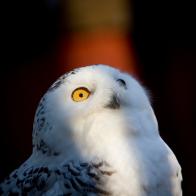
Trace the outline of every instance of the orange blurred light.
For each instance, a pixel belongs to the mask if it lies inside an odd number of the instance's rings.
[[[124,32],[114,31],[100,31],[80,33],[73,33],[69,36],[60,40],[59,53],[59,62],[61,69],[67,71],[77,67],[94,64],[107,64],[119,68],[124,71],[134,74],[136,74],[136,59],[134,51],[132,45],[131,40]]]

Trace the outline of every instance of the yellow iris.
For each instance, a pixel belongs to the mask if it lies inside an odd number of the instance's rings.
[[[90,94],[90,92],[87,88],[83,87],[80,87],[76,89],[72,92],[72,100],[76,102],[80,102],[85,100],[88,99],[88,98]]]

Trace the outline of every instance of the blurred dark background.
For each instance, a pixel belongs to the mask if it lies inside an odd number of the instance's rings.
[[[114,8],[112,16],[123,16],[124,20],[119,19],[117,23],[108,22],[107,17],[101,21],[91,20],[87,23],[82,23],[90,16],[81,17],[85,13],[97,13],[92,10],[98,7],[92,3],[97,1],[90,1],[89,5],[84,5],[78,0],[69,1],[41,0],[28,1],[19,0],[1,2],[2,17],[1,32],[1,112],[0,151],[1,155],[0,164],[0,181],[31,155],[31,137],[33,118],[38,102],[51,83],[59,76],[73,67],[90,63],[107,63],[131,72],[138,77],[151,93],[152,103],[159,122],[160,133],[175,153],[182,167],[183,179],[183,189],[184,195],[196,195],[196,190],[194,186],[194,179],[196,162],[195,155],[195,126],[193,117],[195,112],[195,87],[196,81],[195,77],[196,55],[196,34],[195,29],[196,13],[192,2],[186,1],[155,1],[135,0],[131,1],[117,0],[113,1],[113,5],[128,5],[128,11],[118,10],[118,6]],[[101,10],[105,5],[110,7],[111,1],[98,1]],[[112,60],[114,52],[115,59],[119,55],[117,66]],[[77,23],[79,17],[84,20]],[[102,37],[105,43],[101,45]],[[126,12],[130,15],[122,15]],[[97,16],[99,19],[99,11]]]

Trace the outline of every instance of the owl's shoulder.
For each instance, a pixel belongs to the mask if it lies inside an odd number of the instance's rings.
[[[113,175],[113,171],[104,168],[110,167],[104,162],[93,163],[81,162],[77,162],[71,161],[57,167],[39,166],[33,166],[22,169],[21,168],[11,173],[9,177],[6,178],[4,182],[0,184],[0,191],[1,195],[18,194],[20,195],[25,194],[59,194],[57,195],[66,194],[84,194],[91,193],[107,195],[110,193],[103,189],[103,177],[108,177]]]

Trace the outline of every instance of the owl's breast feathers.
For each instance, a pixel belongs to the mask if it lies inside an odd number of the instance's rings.
[[[111,168],[106,162],[86,163],[87,162],[75,162],[71,161],[61,166],[57,167],[49,167],[45,166],[39,167],[29,167],[23,170],[19,169],[14,171],[0,186],[0,195],[47,195],[85,195],[89,194],[102,195],[111,195],[110,191],[104,190],[104,179],[112,176],[115,172]]]

